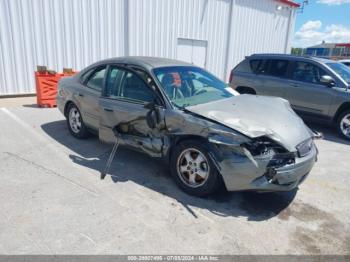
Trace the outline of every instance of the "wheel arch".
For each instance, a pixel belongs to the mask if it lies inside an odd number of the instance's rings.
[[[212,160],[218,169],[219,171],[220,169],[218,163],[218,161],[220,161],[222,157],[218,150],[214,145],[209,142],[208,138],[202,136],[196,135],[180,135],[175,137],[174,137],[171,144],[166,157],[166,160],[170,162],[171,157],[174,150],[176,146],[185,141],[190,141],[192,140],[201,142],[203,146],[207,148],[208,152],[210,151],[211,154],[209,154]]]
[[[238,88],[234,89],[240,93],[245,94],[257,94],[254,88],[246,86],[238,86],[236,87]]]
[[[64,110],[64,115],[67,119],[68,115],[68,109],[71,104],[72,104],[76,105],[75,104],[73,101],[69,100],[68,100],[65,105]]]
[[[170,161],[171,156],[176,146],[180,144],[182,142],[192,140],[199,141],[204,143],[208,143],[208,139],[205,138],[205,137],[197,135],[178,135],[173,137],[169,140],[171,141],[168,151],[167,149],[167,153],[166,157],[167,161]]]
[[[333,119],[333,121],[335,124],[338,119],[340,115],[341,114],[346,110],[350,110],[350,102],[344,102],[337,110],[335,115]]]

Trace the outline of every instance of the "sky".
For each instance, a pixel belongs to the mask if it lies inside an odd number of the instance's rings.
[[[309,0],[309,4],[305,6],[304,11],[297,14],[293,44],[293,47],[306,47],[318,44],[320,44],[323,40],[329,43],[350,43],[350,0]],[[302,2],[302,0],[294,2]]]

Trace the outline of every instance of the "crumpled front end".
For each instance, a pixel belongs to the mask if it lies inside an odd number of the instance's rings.
[[[250,95],[241,95],[235,97],[189,107],[185,109],[231,129],[234,136],[229,136],[230,131],[224,132],[212,131],[213,135],[209,134],[208,139],[215,151],[215,159],[213,159],[221,173],[228,190],[249,190],[272,191],[283,191],[290,190],[300,184],[312,168],[317,158],[317,150],[313,140],[314,134],[294,112],[287,101],[281,98]]]
[[[306,177],[311,170],[317,159],[318,152],[312,138],[300,143],[300,147],[294,152],[289,152],[268,138],[263,137],[255,142],[255,145],[250,143],[238,146],[223,144],[213,143],[219,153],[219,157],[214,159],[226,185],[227,190],[231,191],[244,190],[271,191],[288,191],[298,186]]]

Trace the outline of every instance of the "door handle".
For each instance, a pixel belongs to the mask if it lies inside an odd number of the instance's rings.
[[[113,110],[108,108],[104,108],[103,107],[104,111],[110,112],[113,112]]]

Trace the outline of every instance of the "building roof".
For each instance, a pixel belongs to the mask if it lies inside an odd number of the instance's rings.
[[[323,41],[323,43],[309,47],[307,48],[335,48],[336,45],[333,43],[324,43]]]
[[[277,0],[277,1],[285,4],[295,8],[299,8],[300,6],[300,4],[296,2],[289,0]]]
[[[350,43],[328,43],[322,42],[321,44],[315,45],[307,48],[327,48],[344,47],[350,47]]]
[[[339,43],[335,45],[338,47],[350,47],[350,43]]]

